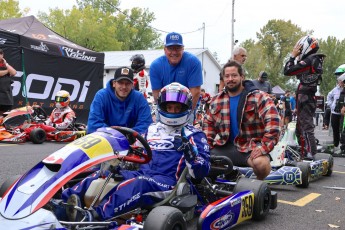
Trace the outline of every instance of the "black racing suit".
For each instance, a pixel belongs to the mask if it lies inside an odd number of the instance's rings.
[[[296,94],[297,122],[297,126],[296,133],[297,137],[301,146],[306,146],[306,150],[313,155],[316,155],[317,149],[314,131],[315,126],[314,125],[313,118],[315,114],[316,108],[316,103],[315,94],[317,90],[317,85],[319,85],[322,79],[323,67],[322,69],[323,61],[326,55],[320,54],[312,54],[295,63],[295,58],[290,57],[284,68],[284,75],[289,76],[295,75],[300,82]],[[304,154],[303,150],[301,154]]]

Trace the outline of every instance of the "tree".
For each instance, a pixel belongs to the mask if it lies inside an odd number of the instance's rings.
[[[50,9],[49,14],[40,12],[38,16],[39,20],[51,29],[72,41],[80,45],[96,51],[119,50],[140,50],[151,49],[162,46],[159,37],[159,34],[149,25],[155,18],[153,13],[151,13],[147,10],[143,10],[139,8],[134,8],[130,10],[119,11],[117,0],[110,1],[107,5],[104,1],[96,0],[78,0],[78,8],[75,6],[70,10]]]
[[[28,9],[24,9],[23,13],[20,10],[18,1],[12,0],[4,0],[0,1],[0,20],[12,18],[18,18],[22,17],[24,12],[28,12]]]

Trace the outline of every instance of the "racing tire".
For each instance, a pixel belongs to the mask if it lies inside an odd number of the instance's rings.
[[[31,141],[35,144],[42,144],[46,139],[46,133],[43,129],[39,128],[34,128],[36,129],[33,129],[30,133],[29,137]]]
[[[310,163],[304,162],[297,162],[296,167],[300,168],[300,169],[302,173],[302,184],[296,185],[296,187],[304,188],[308,188],[311,178],[311,172]]]
[[[17,175],[9,177],[6,181],[3,182],[0,188],[0,197],[3,197],[4,194],[11,185],[22,176],[20,175]]]
[[[253,214],[252,219],[255,220],[259,221],[264,219],[268,213],[271,205],[272,200],[271,195],[271,191],[266,182],[258,180],[246,178],[240,178],[237,182],[237,183],[233,191],[234,194],[242,191],[251,190],[254,194],[254,201]]]
[[[187,225],[182,213],[180,210],[174,207],[168,206],[160,206],[151,210],[144,223],[144,225],[143,229],[146,230],[185,230],[187,229]]]
[[[328,161],[329,162],[327,170],[327,173],[323,176],[331,176],[333,171],[334,160],[332,155],[331,154],[321,153],[317,153],[315,156],[315,160],[320,160],[324,159]]]

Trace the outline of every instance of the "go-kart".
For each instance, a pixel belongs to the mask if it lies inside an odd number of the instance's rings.
[[[269,184],[278,185],[296,185],[297,187],[308,188],[310,181],[320,178],[322,176],[331,176],[333,169],[333,159],[332,155],[324,153],[317,153],[314,159],[310,158],[304,157],[302,151],[307,152],[301,149],[295,134],[296,122],[290,122],[280,140],[271,152],[270,155],[272,159],[271,164],[272,169],[270,174],[263,180]],[[251,178],[255,178],[252,168],[246,167],[236,167],[246,177]]]
[[[36,144],[40,144],[47,141],[70,142],[86,134],[86,126],[81,123],[75,123],[67,130],[58,130],[53,127],[49,126],[44,123],[47,117],[46,113],[40,106],[34,105],[36,106],[28,106],[14,109],[9,112],[5,113],[5,117],[2,118],[0,122],[0,141],[2,142],[23,143],[21,142],[31,141]]]
[[[239,179],[238,183],[230,182],[220,176],[232,170],[232,162],[227,158],[215,157],[211,159],[214,164],[208,177],[199,181],[191,179],[186,167],[175,187],[166,199],[150,207],[141,207],[123,215],[114,217],[108,220],[90,222],[83,219],[75,221],[60,220],[51,208],[51,204],[60,196],[63,188],[72,186],[77,182],[83,179],[85,170],[100,164],[103,171],[104,165],[113,165],[131,162],[137,164],[144,164],[149,162],[152,156],[150,147],[144,138],[131,129],[119,127],[101,128],[95,132],[73,141],[44,159],[22,176],[11,178],[4,182],[0,188],[0,226],[4,229],[130,229],[186,229],[186,225],[197,218],[197,229],[227,229],[249,219],[259,220],[265,218],[269,211],[277,207],[277,194],[271,190],[265,182],[246,178]],[[92,208],[106,192],[119,182],[112,172],[105,178],[99,178],[95,181],[103,186],[92,186],[86,191],[84,199],[87,209]],[[139,149],[131,147],[128,140],[133,140],[133,138],[140,142],[144,148]],[[79,212],[86,215],[85,209],[77,206],[72,206]],[[60,205],[68,208],[68,204],[61,201]]]

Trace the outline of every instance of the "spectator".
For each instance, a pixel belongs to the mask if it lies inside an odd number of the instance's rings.
[[[195,110],[201,91],[201,86],[203,83],[202,70],[201,63],[197,57],[190,53],[184,51],[184,47],[182,35],[173,31],[172,33],[167,34],[165,41],[164,52],[166,54],[158,58],[153,61],[150,67],[150,80],[152,88],[153,95],[156,103],[160,91],[163,87],[173,82],[177,82],[185,86],[190,90],[193,97],[193,104],[192,108]]]
[[[317,149],[314,131],[315,126],[313,121],[316,109],[316,103],[315,94],[317,91],[317,87],[320,83],[322,79],[323,68],[322,66],[325,55],[315,53],[318,51],[319,47],[318,41],[313,37],[308,35],[301,38],[296,44],[291,53],[291,55],[284,68],[284,75],[289,76],[293,76],[295,75],[300,82],[296,93],[297,97],[297,123],[296,134],[302,147],[306,146],[307,153],[307,157],[312,158],[317,153]],[[303,151],[301,155],[305,155]]]
[[[280,117],[272,99],[268,95],[257,89],[251,81],[245,81],[242,67],[237,61],[230,61],[223,66],[222,73],[225,85],[225,90],[218,94],[212,99],[209,110],[204,119],[203,126],[203,130],[207,136],[207,140],[211,148],[211,154],[228,156],[236,166],[251,166],[258,179],[263,179],[269,174],[271,169],[270,162],[270,153],[279,140],[280,132]],[[215,140],[217,134],[219,138]]]
[[[96,94],[90,107],[87,129],[88,133],[95,132],[99,127],[121,126],[131,128],[141,134],[146,132],[148,127],[152,123],[152,119],[148,102],[141,93],[133,89],[133,72],[130,68],[122,67],[115,71],[114,79],[112,79],[107,83],[106,88],[99,90]]]
[[[232,60],[236,61],[242,65],[244,64],[247,58],[247,52],[245,48],[241,47],[235,47],[232,53],[232,57],[229,60],[229,61]],[[223,90],[224,86],[224,82],[220,72],[220,77],[219,92],[221,92]]]
[[[292,92],[290,99],[291,108],[292,116],[292,120],[296,120],[296,96],[295,92]]]
[[[55,97],[55,107],[52,112],[45,122],[47,125],[55,127],[58,131],[59,130],[73,129],[74,122],[76,117],[74,111],[69,107],[70,99],[70,93],[64,90],[59,90],[61,91],[58,91]]]
[[[258,79],[252,81],[256,87],[262,91],[263,91],[269,94],[272,94],[272,87],[270,83],[269,81],[268,83],[268,76],[266,72],[265,71],[261,71],[259,74],[259,75]]]
[[[204,111],[207,112],[209,108],[209,105],[211,101],[211,95],[204,90],[206,89],[201,89],[201,105],[204,106]]]
[[[148,74],[145,70],[145,59],[143,55],[141,54],[136,54],[131,57],[131,67],[134,73],[134,87],[135,89],[143,94],[146,99],[147,97],[146,90],[148,86]]]
[[[284,125],[287,126],[289,122],[293,121],[292,120],[291,99],[290,95],[290,91],[288,89],[285,93],[285,96],[282,97],[282,101],[284,102],[284,106],[285,110],[284,115]]]
[[[205,140],[206,136],[203,132],[187,124],[188,118],[191,114],[192,99],[189,89],[177,83],[172,83],[162,89],[158,101],[158,108],[160,121],[150,125],[148,131],[145,135],[152,150],[152,159],[149,163],[141,165],[139,171],[132,171],[124,169],[117,170],[124,177],[124,181],[119,184],[102,198],[100,204],[94,207],[91,212],[92,216],[102,220],[109,219],[127,212],[141,206],[150,206],[162,200],[167,191],[172,190],[176,184],[184,169],[187,168],[192,178],[197,179],[201,179],[207,176],[210,168],[209,157],[209,147]],[[78,197],[83,197],[91,182],[101,176],[99,172],[88,177],[73,187],[64,190],[62,196],[64,200],[68,199],[68,203],[75,205],[80,204],[84,207],[83,200]],[[75,221],[75,214],[67,209],[67,213],[71,221]]]
[[[326,106],[324,116],[323,126],[323,130],[328,130],[329,125],[331,116],[331,109],[327,104],[326,102]],[[336,77],[337,78],[344,73],[345,73],[345,64],[340,65],[335,71],[334,74]],[[327,96],[328,98],[328,95]]]
[[[4,53],[2,49],[0,49],[0,116],[2,116],[4,112],[11,110],[13,105],[13,100],[12,89],[11,85],[13,81],[12,78],[17,72],[11,65],[7,63],[7,62],[4,58]]]
[[[328,93],[327,98],[327,104],[330,108],[331,110],[331,119],[330,119],[333,132],[334,153],[338,155],[341,151],[339,146],[340,140],[340,134],[342,126],[341,121],[341,110],[344,104],[344,98],[345,94],[344,87],[345,74],[342,75],[337,78],[338,85],[335,87]]]

